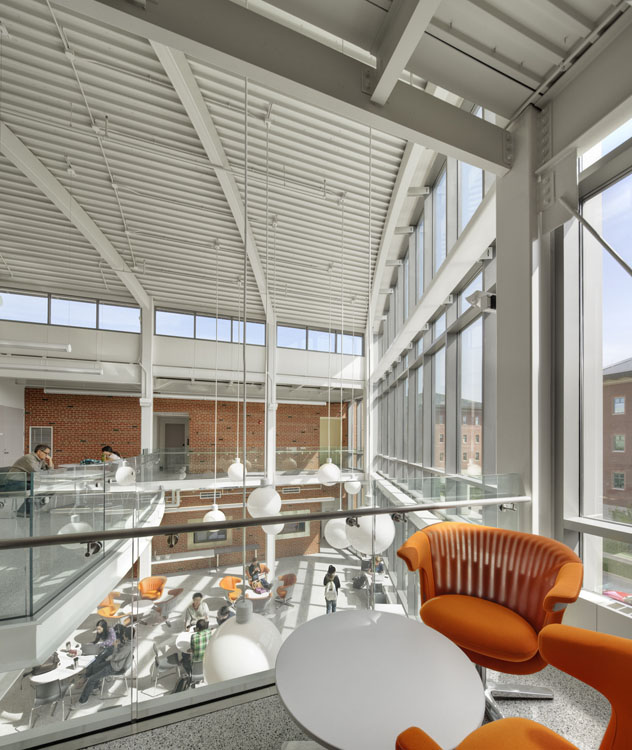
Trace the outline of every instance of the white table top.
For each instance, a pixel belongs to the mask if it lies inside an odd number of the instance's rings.
[[[78,662],[76,670],[74,666],[73,658],[68,656],[64,651],[58,651],[60,662],[59,666],[55,669],[40,675],[31,676],[30,681],[34,684],[42,684],[71,678],[78,675],[95,660],[95,655],[78,656]]]
[[[311,736],[326,747],[338,750],[382,750],[395,747],[397,735],[410,726],[419,726],[443,748],[453,748],[483,722],[485,704],[483,686],[474,665],[457,646],[441,634],[417,621],[392,613],[352,610],[321,616],[302,625],[285,640],[276,660],[276,681],[279,694],[285,706],[298,724]]]
[[[176,637],[175,645],[179,650],[185,652],[190,650],[191,644],[191,637],[195,631],[193,629],[189,631],[183,631],[179,633]]]

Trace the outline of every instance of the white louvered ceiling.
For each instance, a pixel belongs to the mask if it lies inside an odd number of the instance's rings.
[[[219,309],[223,314],[240,315],[242,301],[243,247],[235,220],[218,179],[179,98],[147,39],[104,27],[45,0],[0,0],[0,16],[10,36],[1,36],[0,117],[88,212],[158,306],[211,312],[216,309],[215,288],[219,287]],[[247,211],[279,321],[344,329],[364,327],[369,284],[405,143],[357,124],[248,83],[248,190],[245,185],[244,124],[244,81],[190,58],[189,63],[220,138]],[[435,93],[437,85],[452,92],[452,99],[483,105],[509,119],[529,101],[535,101],[605,26],[630,8],[624,3],[596,0],[442,0],[406,67],[416,83]],[[2,286],[131,301],[127,288],[67,219],[3,156],[0,160],[0,282]],[[331,45],[342,39],[367,54],[375,51],[398,3],[387,0],[233,0],[255,12],[278,13],[278,21]],[[263,308],[255,277],[247,268],[248,316],[263,318]],[[60,33],[69,41],[85,100],[64,50]],[[385,252],[395,258],[404,244],[397,236]],[[416,213],[407,201],[405,223]]]
[[[82,95],[46,0],[2,0],[0,15],[11,37],[3,40],[0,118],[65,187],[101,229],[158,306],[212,312],[216,306],[216,271],[218,267],[219,311],[238,316],[242,307],[243,243],[214,170],[181,103],[148,40],[114,31],[53,6],[54,15],[69,44],[88,107]],[[365,325],[369,277],[405,142],[374,132],[370,145],[368,129],[250,84],[248,92],[248,214],[279,320],[322,327],[348,327]],[[11,272],[0,274],[2,286],[131,301],[129,292],[74,227],[11,163],[2,159],[0,252]],[[189,60],[243,198],[245,194],[244,159],[244,81]],[[257,285],[248,267],[248,316],[263,319],[263,308]],[[372,155],[372,244],[369,258],[369,151]],[[99,127],[105,157],[92,125]]]

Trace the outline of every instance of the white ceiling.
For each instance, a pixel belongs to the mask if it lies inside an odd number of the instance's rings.
[[[0,0],[0,17],[9,35],[0,35],[0,118],[61,184],[93,220],[157,306],[239,315],[242,303],[243,243],[231,204],[179,96],[148,39],[100,25],[50,0]],[[186,60],[210,117],[248,218],[264,275],[247,272],[248,316],[263,319],[261,288],[266,286],[280,322],[359,330],[365,325],[369,288],[406,145],[403,140],[301,102],[248,81],[248,123],[245,118],[245,80],[190,57]],[[609,20],[613,20],[629,6],[596,0],[443,0],[412,53],[405,78],[456,105],[482,104],[508,119],[542,94]],[[0,155],[0,286],[132,302],[119,268],[110,266],[64,214],[5,157]],[[249,0],[233,1],[357,57],[375,53],[393,17],[411,0]],[[415,213],[416,201],[399,201],[402,213],[390,218],[392,224],[406,224]],[[386,257],[399,257],[405,242],[397,235],[381,249]],[[422,162],[427,172],[433,155],[425,153]],[[65,55],[63,38],[73,54]],[[248,134],[246,175],[245,130]]]

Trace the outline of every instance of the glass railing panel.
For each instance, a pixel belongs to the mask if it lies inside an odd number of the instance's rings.
[[[331,448],[290,446],[292,447],[280,447],[276,449],[277,474],[286,475],[313,474],[317,472],[320,466],[330,458],[343,472],[363,471],[363,452],[346,448]]]
[[[23,617],[31,613],[31,555],[29,549],[0,550],[0,619]],[[20,471],[0,471],[0,537],[8,539],[29,536],[31,520],[29,510],[31,505],[30,488],[30,475]]]

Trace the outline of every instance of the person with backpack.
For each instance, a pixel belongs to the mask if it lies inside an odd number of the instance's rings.
[[[336,612],[338,592],[341,586],[339,578],[336,574],[336,569],[334,565],[329,565],[328,571],[324,578],[326,609],[327,614]]]

